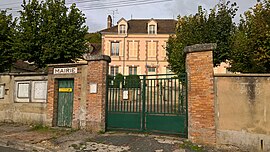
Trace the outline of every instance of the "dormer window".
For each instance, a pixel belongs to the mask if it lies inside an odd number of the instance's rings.
[[[154,25],[149,25],[149,34],[156,34],[156,26]]]
[[[126,25],[120,25],[119,32],[121,34],[126,34]]]
[[[158,25],[156,21],[153,19],[151,19],[148,23],[148,34],[155,35],[153,34],[157,34],[157,25]]]

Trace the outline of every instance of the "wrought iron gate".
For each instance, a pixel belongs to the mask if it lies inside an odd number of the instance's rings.
[[[186,74],[180,76],[164,74],[165,75],[141,75],[143,76],[134,75],[124,76],[120,75],[114,76],[108,76],[107,89],[106,126],[108,130],[133,130],[164,133],[187,135],[187,90],[186,83],[187,85]]]

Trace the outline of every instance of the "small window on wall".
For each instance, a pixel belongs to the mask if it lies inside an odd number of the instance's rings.
[[[137,73],[137,67],[129,67],[129,75],[136,75]]]
[[[156,68],[154,67],[148,67],[148,72],[156,72]]]
[[[0,99],[3,99],[5,94],[5,85],[4,84],[0,84]]]
[[[119,42],[111,42],[111,56],[119,56]]]
[[[15,97],[15,101],[18,102],[46,102],[47,96],[47,81],[18,81],[16,82]]]
[[[149,34],[156,34],[156,26],[154,25],[149,25]]]
[[[113,75],[114,76],[118,74],[119,72],[119,67],[117,66],[111,66],[110,69],[110,75]]]
[[[124,25],[120,25],[120,29],[119,33],[122,34],[126,34],[126,26]]]

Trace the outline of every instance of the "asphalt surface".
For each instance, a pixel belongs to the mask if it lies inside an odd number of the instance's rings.
[[[0,152],[24,152],[24,151],[13,149],[14,148],[4,147],[0,146]]]

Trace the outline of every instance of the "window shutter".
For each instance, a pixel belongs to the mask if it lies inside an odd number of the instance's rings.
[[[125,71],[124,75],[129,75],[129,67],[125,67]]]
[[[148,42],[148,46],[147,51],[148,57],[151,57],[151,50],[152,46],[151,48],[151,42]]]
[[[104,50],[105,55],[111,56],[110,55],[110,45],[111,43],[110,42],[106,42],[105,45],[106,45],[105,48],[105,52]]]
[[[119,67],[119,71],[118,72],[122,74],[123,74],[123,67]]]
[[[152,42],[152,57],[156,57],[157,45],[156,46],[157,42]]]
[[[162,74],[169,74],[167,72],[167,68],[166,67],[162,67]]]
[[[141,71],[141,67],[137,67],[137,75],[141,75],[142,74]]]
[[[129,42],[129,55],[130,57],[134,57],[134,43],[133,42]]]
[[[119,56],[123,56],[123,43],[121,42],[119,42]]]
[[[134,42],[134,56],[137,57],[138,47],[138,42]]]

